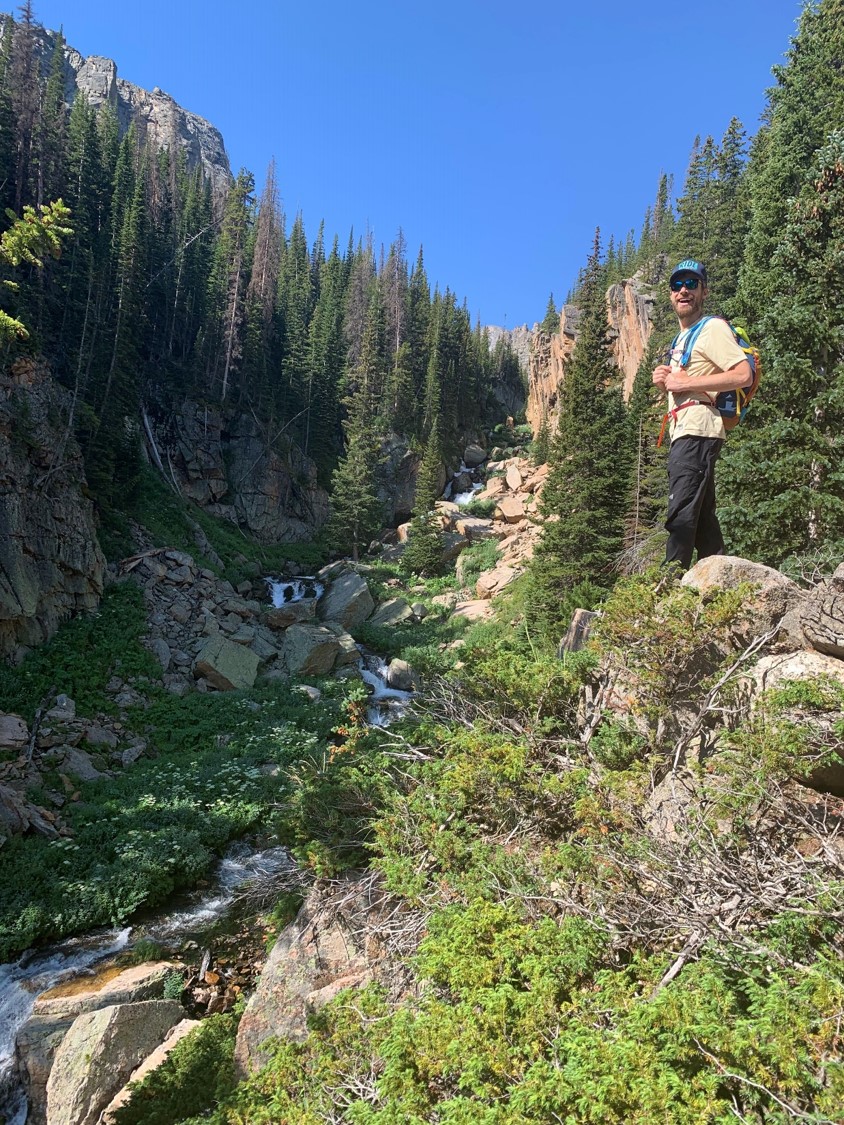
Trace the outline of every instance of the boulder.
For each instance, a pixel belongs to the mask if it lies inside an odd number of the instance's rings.
[[[800,650],[791,653],[769,655],[760,660],[751,673],[757,692],[775,689],[790,681],[812,680],[821,677],[829,677],[844,685],[844,662],[828,655]],[[838,750],[842,760],[840,764],[833,762],[813,769],[803,780],[811,787],[844,798],[844,753]],[[840,712],[823,717],[828,725],[844,721],[844,713]],[[797,723],[806,721],[797,713],[794,718]]]
[[[475,468],[481,465],[487,458],[487,453],[481,446],[476,443],[471,443],[465,447],[463,455],[463,462],[469,468]]]
[[[49,839],[57,838],[60,834],[54,822],[53,815],[46,810],[30,803],[16,790],[9,785],[0,784],[0,844],[5,837],[23,834],[31,828]]]
[[[413,611],[409,604],[402,598],[393,598],[380,605],[376,611],[370,619],[370,624],[374,626],[396,626],[413,617]]]
[[[518,496],[508,496],[498,500],[495,513],[497,518],[507,523],[512,524],[519,523],[526,515],[523,500]]]
[[[183,1019],[184,1011],[176,1000],[152,1000],[143,1002],[114,1005],[78,1016],[68,1031],[56,1053],[47,1084],[47,1120],[50,1125],[97,1125],[101,1113],[125,1084],[138,1064],[162,1042],[168,1031]]]
[[[699,562],[683,576],[681,583],[704,593],[713,589],[732,589],[743,583],[752,585],[754,590],[748,601],[745,624],[738,629],[740,640],[748,641],[779,626],[771,642],[795,648],[804,644],[800,620],[800,612],[805,594],[794,582],[773,568],[738,557],[725,555],[708,556]]]
[[[42,994],[36,999],[31,1016],[18,1033],[16,1044],[18,1068],[28,1096],[30,1125],[42,1125],[46,1120],[46,1087],[55,1054],[67,1031],[79,1015],[113,1005],[152,999],[161,997],[164,978],[178,967],[172,962],[154,962],[123,969],[113,965],[104,966],[90,978],[75,978]]]
[[[360,659],[360,652],[353,637],[343,629],[342,625],[336,622],[327,621],[323,625],[334,635],[338,642],[339,648],[333,667],[337,669],[348,665],[357,664]]]
[[[264,619],[267,625],[274,630],[282,631],[294,624],[298,624],[316,619],[316,598],[307,598],[299,601],[289,602],[277,607],[273,607],[267,610]]]
[[[336,634],[324,625],[311,624],[291,625],[284,634],[283,657],[286,666],[291,675],[312,676],[326,675],[330,672],[343,648]]]
[[[385,677],[386,682],[389,687],[399,690],[406,691],[418,690],[419,684],[418,677],[409,663],[399,658],[394,658],[387,667]]]
[[[27,747],[29,740],[29,732],[26,722],[20,716],[12,714],[0,714],[0,751],[11,751],[15,753],[20,753]]]
[[[515,464],[511,464],[507,469],[505,477],[507,487],[513,492],[517,492],[521,490],[523,485],[523,478],[518,468]]]
[[[821,583],[810,592],[805,601],[801,615],[801,623],[804,635],[813,647],[820,652],[844,660],[844,562],[836,570],[831,579]]]
[[[482,599],[488,599],[493,597],[513,581],[518,576],[519,571],[509,566],[501,564],[493,569],[482,573],[476,583],[476,595]]]
[[[784,682],[794,680],[800,681],[825,676],[835,678],[844,685],[844,663],[829,656],[802,650],[779,654],[768,655],[759,660],[752,672],[757,692],[777,688]]]
[[[470,600],[456,603],[452,611],[452,615],[464,618],[471,622],[490,619],[493,615],[493,610],[491,604],[488,600]]]
[[[187,1035],[201,1024],[201,1020],[183,1019],[169,1031],[164,1042],[154,1049],[131,1074],[127,1083],[115,1096],[103,1112],[100,1120],[102,1125],[116,1125],[116,1112],[130,1101],[132,1092],[130,1086],[141,1082],[149,1074],[161,1065],[176,1045]]]
[[[319,615],[322,621],[329,620],[338,622],[347,630],[353,629],[367,619],[375,608],[375,603],[364,578],[353,571],[346,571],[332,581],[319,606]]]
[[[442,545],[443,543],[441,559],[444,564],[455,559],[470,545],[470,541],[461,534],[454,532],[446,532],[443,536]]]
[[[155,637],[148,642],[149,648],[160,664],[163,672],[168,672],[172,658],[170,648],[166,641],[160,637]]]
[[[247,648],[228,639],[220,634],[209,637],[198,654],[193,670],[196,679],[201,677],[218,690],[223,691],[248,689],[254,685],[260,661],[258,656]]]
[[[483,490],[479,491],[475,498],[478,500],[488,500],[495,499],[502,495],[506,490],[506,482],[503,477],[497,476],[489,479],[486,484]]]
[[[541,492],[542,488],[546,481],[550,472],[550,465],[544,464],[536,469],[527,479],[524,484],[524,491],[534,494]]]
[[[455,530],[471,542],[475,542],[490,538],[495,538],[498,534],[492,520],[478,517],[464,516],[455,521]]]

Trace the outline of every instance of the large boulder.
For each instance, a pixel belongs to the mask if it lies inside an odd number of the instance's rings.
[[[297,601],[287,602],[280,606],[270,608],[266,611],[265,620],[267,625],[274,630],[283,631],[291,625],[314,620],[316,616],[316,599],[308,598]]]
[[[116,1125],[116,1112],[130,1101],[132,1092],[131,1085],[139,1083],[162,1064],[176,1045],[191,1032],[200,1026],[201,1020],[183,1019],[169,1031],[164,1041],[152,1051],[131,1074],[127,1083],[114,1097],[103,1112],[101,1118],[101,1125]]]
[[[165,977],[178,967],[171,962],[154,962],[123,969],[110,965],[105,966],[89,978],[76,978],[41,994],[36,1000],[30,1017],[18,1033],[16,1041],[17,1064],[29,1101],[28,1125],[42,1125],[47,1119],[46,1086],[56,1052],[68,1030],[79,1015],[113,1005],[154,999],[161,996]]]
[[[258,655],[249,649],[226,638],[219,633],[210,637],[198,654],[194,667],[194,674],[197,678],[201,676],[219,691],[242,690],[251,688],[254,684],[260,662]]]
[[[181,1021],[185,1012],[176,1000],[153,1000],[143,1002],[115,1005],[78,1016],[68,1031],[57,1051],[47,1084],[47,1125],[97,1125],[102,1112],[121,1089],[137,1066],[162,1042],[168,1031]]]
[[[707,557],[699,562],[682,577],[682,584],[704,593],[710,590],[733,589],[743,583],[754,587],[748,602],[743,626],[738,628],[739,639],[746,641],[776,629],[771,642],[794,649],[803,644],[803,633],[800,624],[800,614],[805,594],[794,582],[773,568],[735,556],[717,555]]]
[[[385,680],[388,686],[397,690],[408,691],[418,690],[419,684],[418,677],[410,664],[406,661],[399,658],[393,658],[387,667],[385,675]]]
[[[835,680],[844,685],[844,662],[828,655],[800,650],[788,653],[768,655],[762,658],[753,669],[752,675],[758,697],[762,692],[776,689],[790,682],[811,681],[824,678]],[[842,759],[840,763],[833,761],[811,769],[803,780],[813,788],[844,798],[844,753],[839,749],[840,737],[830,736],[828,741],[837,744],[836,749]],[[844,722],[844,711],[811,718],[815,735],[830,734],[831,727]],[[789,717],[798,725],[805,725],[806,719],[797,708]]]
[[[484,599],[492,598],[518,577],[519,571],[507,565],[501,564],[492,569],[481,573],[476,583],[476,593],[479,598]]]
[[[360,885],[348,879],[330,891],[316,888],[311,891],[295,920],[280,933],[260,977],[257,989],[249,1001],[239,1026],[235,1051],[235,1062],[242,1075],[256,1070],[268,1060],[266,1041],[272,1037],[301,1041],[308,1035],[307,1015],[320,1008],[343,989],[368,984],[384,952],[379,943],[366,941],[366,929],[376,926],[386,900],[374,890],[372,881],[364,879]]]
[[[463,455],[463,461],[466,466],[470,468],[475,468],[481,465],[487,458],[487,453],[481,446],[476,443],[471,443],[466,446]]]
[[[479,517],[463,516],[455,520],[454,527],[457,532],[465,537],[472,543],[486,539],[497,537],[498,532],[492,520]]]
[[[389,600],[380,605],[369,621],[372,626],[396,626],[414,617],[413,611],[408,603],[404,599],[396,597]]]
[[[347,630],[353,629],[367,619],[375,608],[375,603],[364,577],[353,571],[347,570],[332,581],[319,605],[319,615],[322,621],[329,620],[338,622]]]
[[[821,583],[807,596],[801,615],[801,622],[804,635],[814,648],[821,652],[844,660],[844,562],[836,570],[831,579]]]
[[[495,512],[496,518],[508,523],[513,524],[518,523],[525,518],[526,512],[523,501],[520,496],[513,495],[504,497],[498,500]]]
[[[29,731],[25,720],[16,714],[0,714],[0,751],[11,751],[15,753],[20,753],[27,747],[29,740]]]
[[[334,631],[325,625],[309,624],[291,625],[284,634],[283,657],[286,666],[291,675],[312,676],[327,675],[334,667],[338,657],[343,651],[343,646]]]

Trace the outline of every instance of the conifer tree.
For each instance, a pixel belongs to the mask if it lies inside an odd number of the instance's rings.
[[[540,330],[547,334],[553,334],[560,330],[560,314],[555,305],[553,292],[551,292],[548,301],[544,317],[540,325]]]
[[[790,555],[814,550],[822,545],[844,547],[844,351],[841,304],[844,277],[844,131],[837,131],[819,152],[797,199],[793,202],[770,265],[769,304],[759,323],[765,362],[764,393],[758,396],[746,423],[732,435],[722,472],[725,520],[733,550],[776,566]]]
[[[580,291],[582,313],[577,342],[561,393],[561,413],[552,453],[552,469],[543,492],[542,510],[546,520],[531,566],[530,602],[534,617],[545,637],[557,639],[577,601],[592,601],[611,584],[613,569],[622,544],[623,522],[627,501],[628,459],[625,453],[625,414],[615,369],[610,357],[603,267],[600,260],[600,240],[597,232]]]
[[[444,540],[442,526],[435,509],[435,504],[440,494],[443,466],[439,419],[436,415],[425,447],[417,478],[413,515],[408,532],[408,541],[401,562],[402,570],[406,573],[434,576],[442,572]]]

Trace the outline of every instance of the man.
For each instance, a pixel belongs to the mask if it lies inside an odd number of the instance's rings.
[[[713,316],[700,329],[685,367],[680,365],[690,330],[704,318],[703,307],[708,292],[706,266],[693,259],[685,259],[676,266],[669,278],[670,298],[681,329],[670,356],[670,363],[657,366],[651,375],[654,383],[668,393],[668,415],[671,425],[671,443],[668,460],[669,500],[665,526],[669,533],[665,563],[679,563],[685,571],[690,565],[695,547],[700,558],[723,553],[724,543],[716,513],[715,486],[715,466],[725,439],[724,425],[715,403],[718,392],[749,386],[753,377],[750,365],[726,321]]]

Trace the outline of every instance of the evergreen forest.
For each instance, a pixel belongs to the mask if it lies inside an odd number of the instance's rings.
[[[251,883],[237,904],[237,931],[175,946],[141,941],[112,970],[167,960],[161,991],[199,1021],[111,1116],[122,1125],[842,1125],[844,1108],[844,634],[813,648],[800,606],[844,614],[844,0],[809,0],[774,78],[758,132],[732,118],[721,137],[693,137],[682,185],[656,168],[654,201],[625,236],[597,229],[561,311],[552,293],[532,340],[547,344],[573,309],[577,328],[550,422],[508,416],[500,387],[527,389],[527,372],[506,337],[493,345],[461,296],[429,284],[423,251],[410,251],[400,230],[389,248],[355,232],[340,237],[285,211],[274,165],[257,193],[253,173],[241,168],[222,193],[173,146],[153,150],[135,124],[122,129],[112,108],[66,97],[62,33],[48,58],[31,0],[0,22],[0,361],[4,375],[40,364],[60,386],[64,413],[52,422],[77,444],[111,578],[94,613],[81,613],[0,670],[0,714],[27,734],[0,754],[0,797],[51,815],[57,828],[0,835],[0,970],[61,939],[136,922],[209,881],[232,843],[286,851],[296,875]],[[656,445],[664,409],[650,378],[677,331],[666,285],[673,263],[692,256],[708,265],[710,310],[744,326],[762,356],[762,387],[718,462],[718,511],[739,580],[697,586],[663,567],[666,447]],[[309,543],[263,543],[175,494],[148,441],[186,401],[248,417],[293,472],[300,450],[331,502],[330,518]],[[363,617],[336,629],[353,658],[327,672],[253,672],[249,685],[213,691],[184,656],[184,691],[170,691],[150,627],[165,582],[184,593],[180,635],[203,646],[225,620],[244,651],[270,616],[254,591],[272,570],[363,590],[373,607],[407,610],[400,618]],[[484,484],[504,487],[508,467],[544,475],[530,518],[533,554],[479,620],[458,611],[500,559],[488,499],[462,513],[482,531],[454,562],[439,500],[470,446],[501,450]],[[292,959],[302,1025],[269,1039],[243,1064],[254,988]],[[650,301],[652,331],[629,393],[617,361],[607,291],[625,283]],[[352,662],[366,649],[409,677],[408,706],[391,726],[370,721],[368,687]],[[352,970],[301,985],[298,939],[343,922]],[[401,530],[384,518],[390,443],[413,454],[415,494]],[[0,438],[27,449],[27,417],[2,404]],[[331,630],[313,615],[279,625],[278,665],[295,627]],[[578,610],[591,621],[586,646],[560,642]],[[96,768],[85,778],[54,765],[84,754]],[[82,742],[83,724],[114,732],[113,744]],[[211,962],[215,941],[247,947]],[[73,747],[52,731],[77,722]]]

